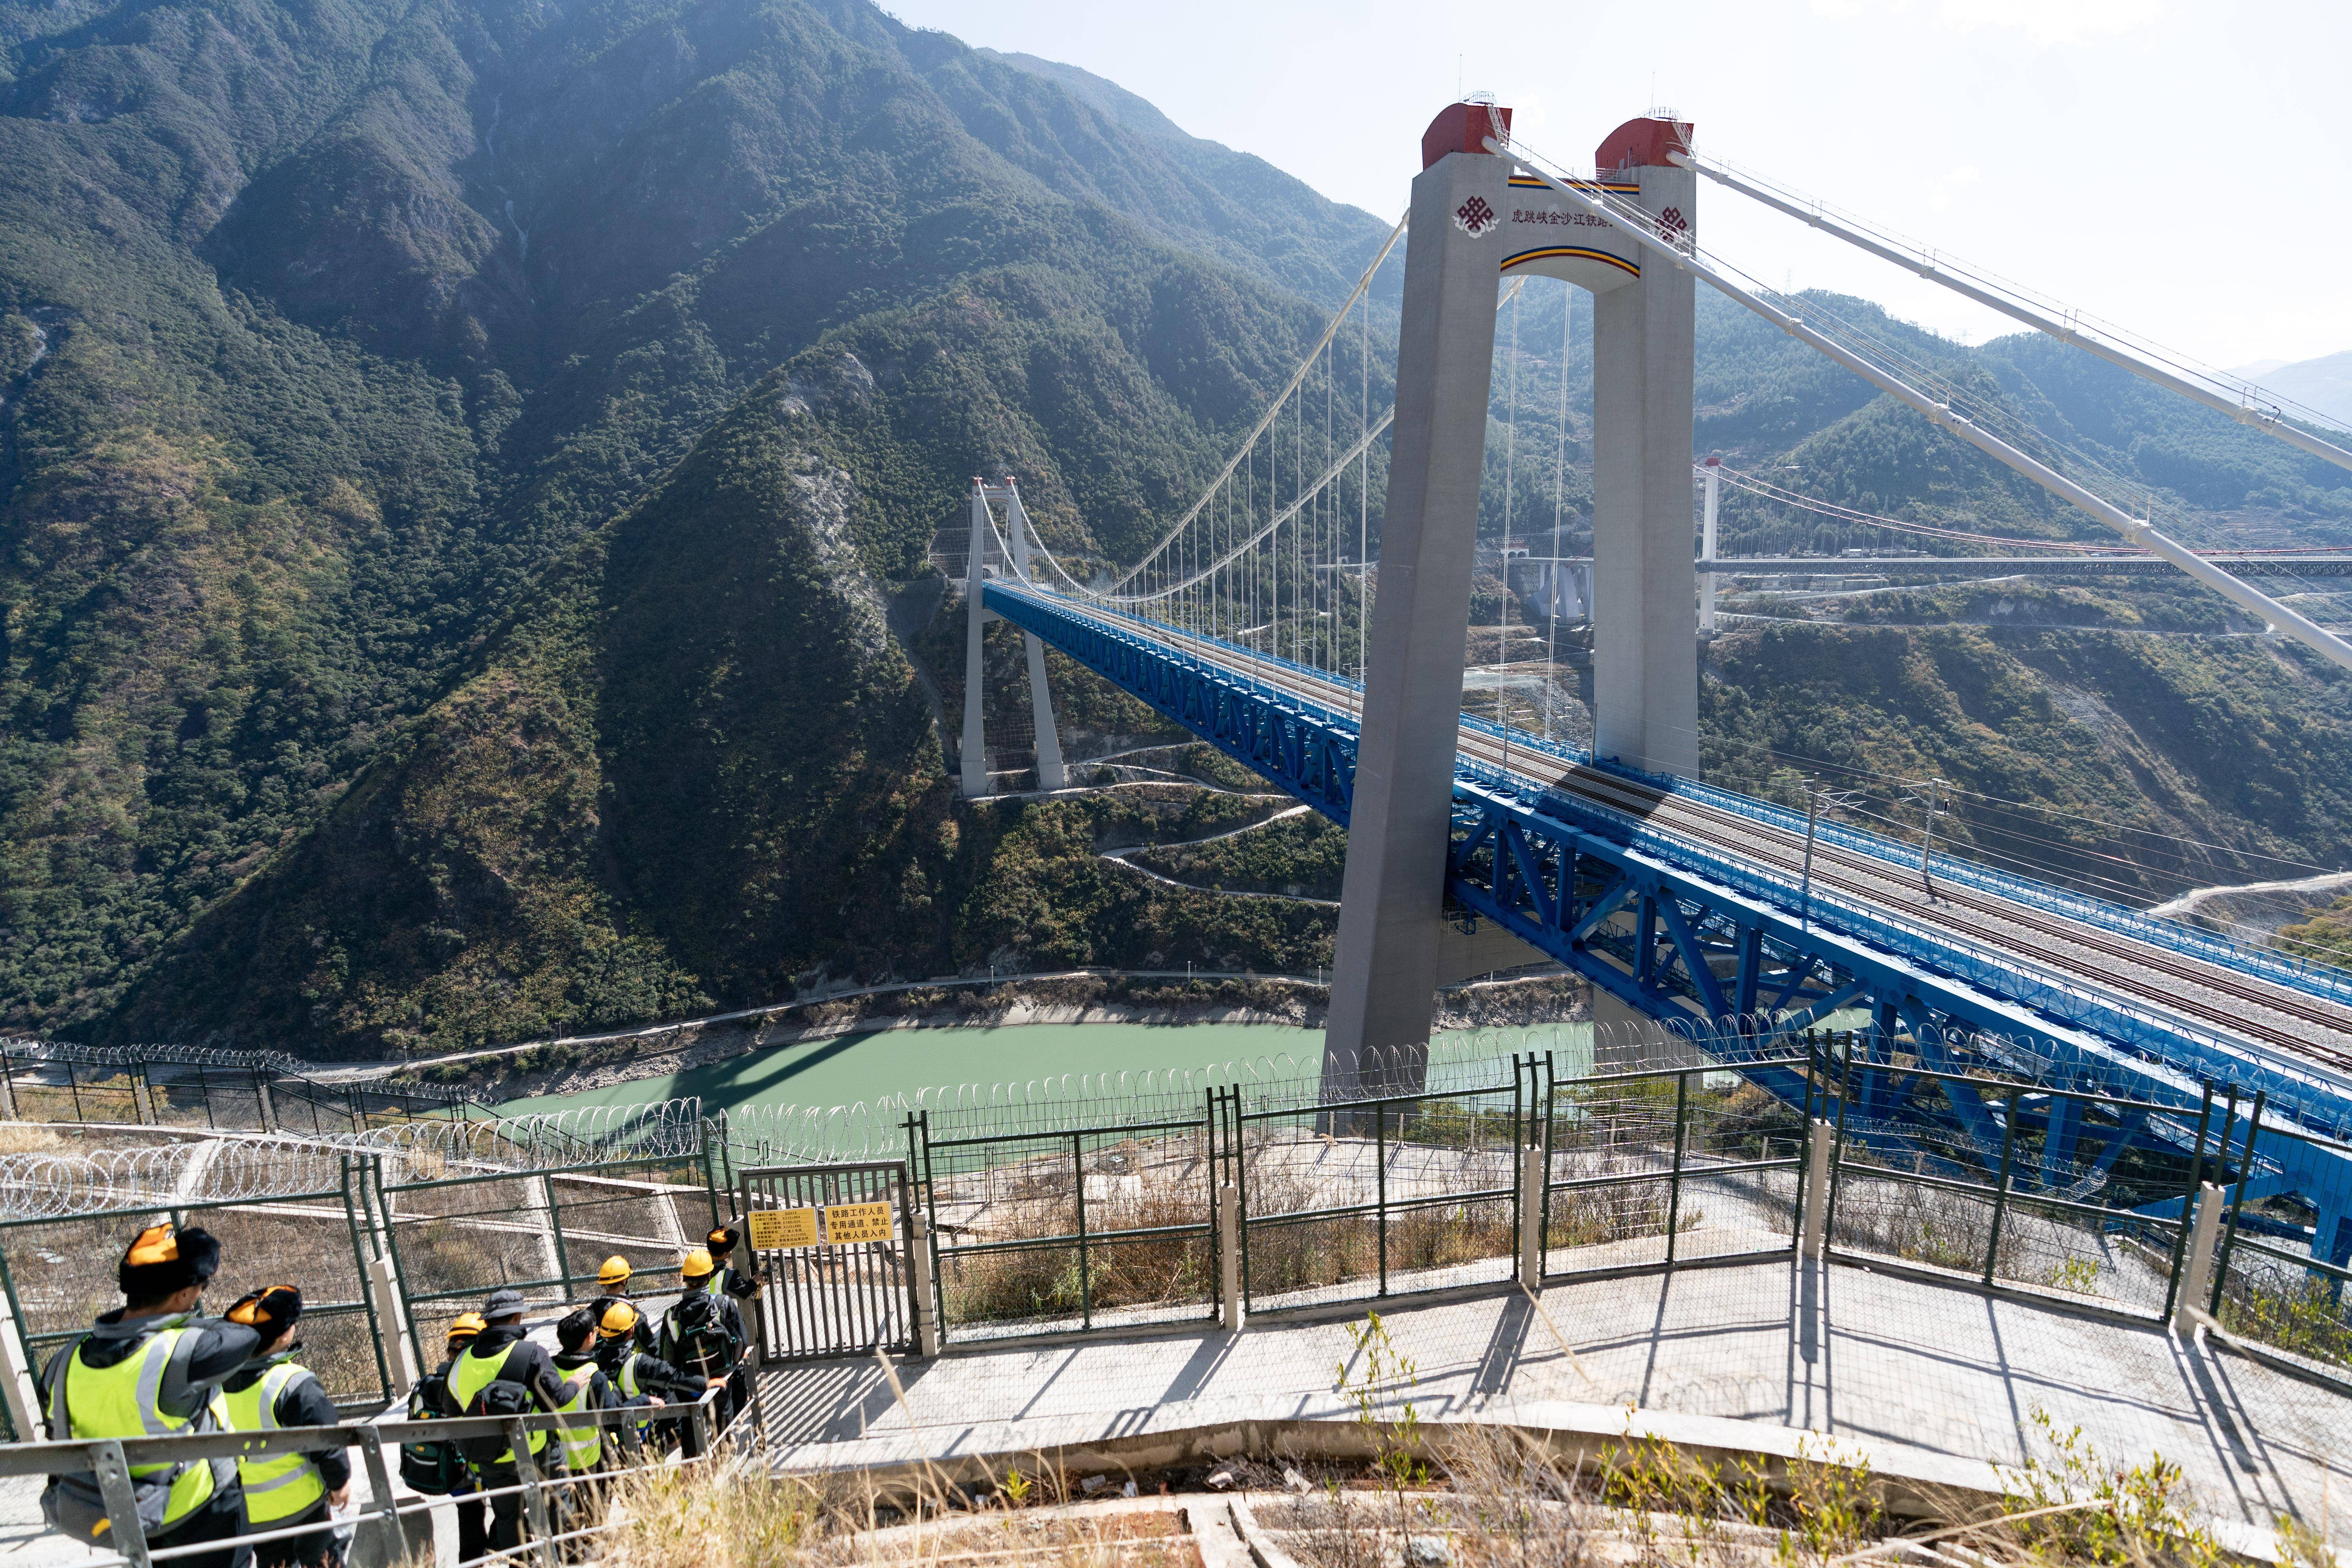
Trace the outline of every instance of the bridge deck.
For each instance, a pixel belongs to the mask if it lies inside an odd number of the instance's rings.
[[[2292,1058],[2352,1088],[2352,1005],[1979,888],[1940,879],[1932,898],[1922,885],[1917,868],[1824,839],[1814,846],[1813,884],[1901,914],[2022,968],[2058,975],[2073,987],[2105,994],[2140,1011],[2168,1015],[2191,1030]],[[1782,878],[1802,870],[1802,834],[1614,773],[1575,764],[1465,721],[1456,742],[1462,756],[1624,821],[1667,832],[1727,859]],[[1275,661],[1237,660],[1231,646],[1154,626],[1153,636],[1240,676],[1341,713],[1352,712],[1360,698],[1352,685]]]

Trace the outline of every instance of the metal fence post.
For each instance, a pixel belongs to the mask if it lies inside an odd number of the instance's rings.
[[[529,1435],[520,1418],[509,1418],[502,1423],[524,1491],[525,1508],[533,1540],[534,1553],[547,1568],[555,1568],[555,1553],[548,1538],[552,1534],[547,1500],[537,1462],[528,1444]]]
[[[2203,1310],[2200,1304],[2208,1293],[2221,1207],[2221,1194],[2217,1184],[2202,1183],[2196,1197],[2192,1219],[2186,1227],[2193,1233],[2189,1242],[2177,1307],[2170,1319],[2175,1336],[2186,1339],[2193,1335],[2197,1314]]]
[[[1853,1063],[1850,1031],[1843,1072],[1839,1079],[1837,1110],[1831,1153],[1828,1185],[1822,1206],[1822,1222],[1823,1258],[1833,1241],[1835,1211],[1843,1169],[1843,1149],[1848,1109],[1853,1090]],[[1833,1032],[1823,1043],[1834,1057],[1835,1037]],[[1824,1094],[1828,1091],[1830,1068],[1824,1066]]]
[[[269,1084],[260,1068],[251,1069],[261,1131],[273,1131],[277,1130],[274,1106]]]
[[[1673,1162],[1670,1178],[1670,1197],[1664,1264],[1670,1268],[1675,1261],[1681,1183],[1685,1155],[1686,1122],[1688,1068],[1677,1072],[1675,1121]]]
[[[2205,1081],[2189,1181],[2182,1198],[2182,1210],[2178,1225],[2168,1273],[2168,1289],[2162,1315],[2163,1321],[2172,1321],[2179,1301],[2181,1272],[2187,1251],[2187,1244],[2193,1216],[2191,1205],[2202,1182],[2203,1152],[2212,1101],[2212,1088],[2210,1081]]]
[[[22,1120],[18,1110],[13,1079],[13,1068],[11,1059],[4,1050],[0,1050],[0,1114],[10,1120]]]
[[[1084,1327],[1091,1329],[1091,1294],[1085,1193],[1085,1176],[1082,1133],[1073,1132],[1072,1139],[1074,1171],[1074,1189],[1082,1304],[1082,1322]]]
[[[89,1444],[92,1466],[108,1514],[112,1546],[124,1556],[131,1568],[150,1568],[149,1548],[140,1519],[129,1469],[120,1440],[110,1438]]]
[[[341,1184],[343,1207],[354,1268],[362,1285],[362,1302],[365,1309],[379,1375],[379,1387],[386,1400],[404,1396],[415,1380],[414,1376],[395,1377],[393,1367],[402,1360],[395,1338],[388,1356],[384,1321],[381,1315],[373,1268],[374,1262],[362,1238],[357,1212],[352,1198],[353,1160],[348,1153],[340,1158]],[[365,1166],[360,1167],[363,1196]]]
[[[2004,1134],[1982,1277],[1983,1283],[1990,1285],[1993,1279],[2002,1226],[2012,1177],[2012,1165],[2020,1094],[2019,1089],[2012,1086],[2006,1099]]]
[[[413,1358],[411,1364],[420,1369],[430,1364],[425,1355],[420,1331],[405,1293],[405,1269],[399,1254],[398,1233],[393,1211],[393,1194],[384,1186],[381,1154],[370,1158],[374,1175],[373,1188],[380,1206],[386,1258],[390,1261],[391,1284],[398,1299],[401,1321],[405,1326]]]
[[[384,1544],[380,1562],[388,1567],[404,1563],[410,1555],[404,1523],[398,1512],[390,1469],[383,1456],[382,1436],[374,1426],[362,1423],[357,1431],[375,1508],[374,1518],[384,1532]],[[353,1540],[354,1556],[358,1555],[358,1541]]]
[[[1229,1086],[1227,1103],[1230,1109],[1230,1142],[1234,1185],[1237,1194],[1236,1210],[1239,1242],[1241,1279],[1241,1298],[1245,1309],[1250,1300],[1251,1287],[1247,1185],[1247,1160],[1240,1086]]]
[[[388,1255],[371,1259],[365,1264],[367,1293],[373,1308],[372,1316],[379,1342],[378,1353],[387,1373],[393,1397],[405,1399],[421,1377],[412,1349],[413,1336],[404,1331],[406,1317],[393,1258]]]
[[[42,1405],[32,1366],[27,1331],[16,1316],[12,1302],[0,1310],[5,1311],[5,1319],[0,1319],[0,1396],[5,1396],[6,1412],[17,1441],[26,1442],[40,1441],[43,1436]]]
[[[1230,1181],[1218,1187],[1216,1200],[1220,1272],[1219,1289],[1222,1324],[1229,1332],[1239,1333],[1245,1326],[1246,1310],[1244,1299],[1240,1253],[1241,1203],[1239,1188]]]
[[[1376,1189],[1375,1220],[1379,1273],[1378,1295],[1386,1297],[1389,1287],[1388,1242],[1388,1211],[1386,1200],[1386,1173],[1385,1124],[1388,1101],[1381,1100],[1375,1103]]]
[[[908,1206],[907,1256],[917,1352],[925,1358],[936,1357],[940,1347],[939,1325],[933,1305],[929,1231],[927,1216],[919,1207]]]
[[[2234,1187],[2226,1233],[2222,1240],[2215,1269],[2209,1311],[2217,1318],[2221,1312],[2228,1277],[2228,1270],[2239,1228],[2239,1221],[2252,1173],[2256,1139],[2266,1098],[2266,1089],[2258,1089],[2250,1116],[2241,1163],[2241,1174]]]
[[[1518,1185],[1520,1214],[1519,1253],[1519,1278],[1524,1289],[1533,1292],[1540,1288],[1543,1270],[1542,1236],[1548,1172],[1546,1152],[1539,1142],[1532,1142],[1521,1152]]]
[[[1815,1117],[1810,1124],[1806,1142],[1806,1160],[1801,1176],[1800,1247],[1802,1256],[1818,1260],[1825,1256],[1828,1230],[1828,1198],[1835,1131],[1828,1121]]]
[[[550,1234],[553,1254],[554,1270],[560,1294],[568,1300],[571,1276],[556,1194],[551,1173],[541,1173],[541,1181],[547,1209]]]

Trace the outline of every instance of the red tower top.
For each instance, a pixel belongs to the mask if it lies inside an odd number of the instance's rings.
[[[1424,132],[1421,144],[1424,170],[1453,153],[1486,153],[1484,142],[1488,137],[1507,144],[1512,116],[1511,109],[1482,103],[1456,102],[1441,110]]]
[[[1673,166],[1670,153],[1688,153],[1692,123],[1669,118],[1643,117],[1626,121],[1603,140],[1595,154],[1595,170],[1601,174],[1630,167]]]

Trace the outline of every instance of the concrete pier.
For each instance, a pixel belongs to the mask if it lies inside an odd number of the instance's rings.
[[[1446,110],[1423,140],[1424,171],[1414,181],[1398,360],[1396,414],[1349,842],[1322,1075],[1326,1099],[1359,1093],[1363,1063],[1377,1058],[1383,1088],[1418,1088],[1431,1029],[1467,616],[1507,195],[1506,159],[1478,151],[1498,110],[1465,103]]]
[[[1698,772],[1696,625],[1693,561],[1693,450],[1695,278],[1648,254],[1639,277],[1594,297],[1594,752],[1650,771],[1696,777]],[[1612,186],[1638,185],[1638,193],[1617,193],[1651,214],[1662,231],[1696,238],[1696,174],[1666,161],[1683,142],[1674,121],[1644,119],[1622,125],[1599,148],[1595,166]]]

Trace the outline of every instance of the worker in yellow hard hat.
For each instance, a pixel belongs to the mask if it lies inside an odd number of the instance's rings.
[[[597,1279],[601,1293],[588,1303],[591,1315],[600,1322],[609,1307],[615,1302],[635,1302],[630,1289],[635,1272],[626,1256],[615,1254],[607,1258],[599,1268]],[[652,1325],[644,1313],[638,1311],[635,1349],[649,1352],[656,1348]]]
[[[706,1289],[714,1294],[722,1293],[738,1303],[738,1312],[747,1331],[755,1322],[761,1279],[755,1268],[748,1269],[737,1267],[733,1261],[742,1239],[740,1231],[731,1224],[713,1227],[707,1235],[705,1248],[717,1267]],[[751,1394],[748,1371],[750,1356],[740,1355],[729,1384],[729,1397],[735,1410],[745,1409]]]
[[[125,1304],[98,1317],[91,1331],[70,1342],[50,1361],[40,1382],[51,1437],[60,1442],[200,1434],[227,1427],[220,1385],[244,1365],[263,1342],[256,1327],[198,1316],[197,1303],[221,1261],[219,1242],[204,1229],[159,1223],[134,1237],[117,1268]],[[133,1462],[128,1468],[143,1516],[152,1493],[160,1519],[145,1536],[149,1551],[220,1542],[220,1549],[169,1560],[186,1568],[226,1568],[244,1555],[233,1540],[244,1531],[244,1498],[235,1458]],[[50,1526],[88,1544],[127,1552],[135,1543],[114,1542],[104,1497],[93,1474],[52,1476],[41,1503]]]
[[[707,1388],[722,1390],[712,1402],[717,1424],[722,1430],[732,1415],[734,1403],[730,1387],[739,1370],[749,1342],[737,1300],[712,1287],[717,1265],[707,1247],[690,1248],[680,1264],[680,1296],[665,1315],[659,1337],[659,1355],[683,1374],[701,1380]]]
[[[249,1534],[312,1524],[309,1533],[262,1542],[254,1549],[255,1568],[339,1568],[342,1559],[331,1512],[350,1500],[352,1467],[342,1448],[334,1447],[238,1459]],[[339,1417],[332,1401],[315,1374],[297,1361],[302,1346],[294,1339],[304,1305],[299,1288],[283,1283],[252,1292],[229,1308],[227,1321],[255,1329],[262,1336],[259,1347],[222,1388],[228,1426],[240,1433],[263,1433],[296,1427],[337,1426]]]
[[[623,1406],[651,1407],[668,1402],[690,1403],[701,1395],[704,1386],[701,1381],[677,1373],[668,1363],[635,1349],[643,1317],[633,1302],[622,1299],[609,1304],[596,1321],[596,1361]],[[667,1431],[651,1435],[657,1439],[667,1436]],[[692,1439],[690,1428],[683,1435],[690,1445]]]
[[[731,1225],[715,1227],[709,1232],[706,1240],[706,1248],[718,1267],[709,1289],[721,1290],[740,1300],[748,1300],[757,1294],[761,1278],[756,1268],[739,1268],[734,1261],[741,1240],[740,1230]]]

